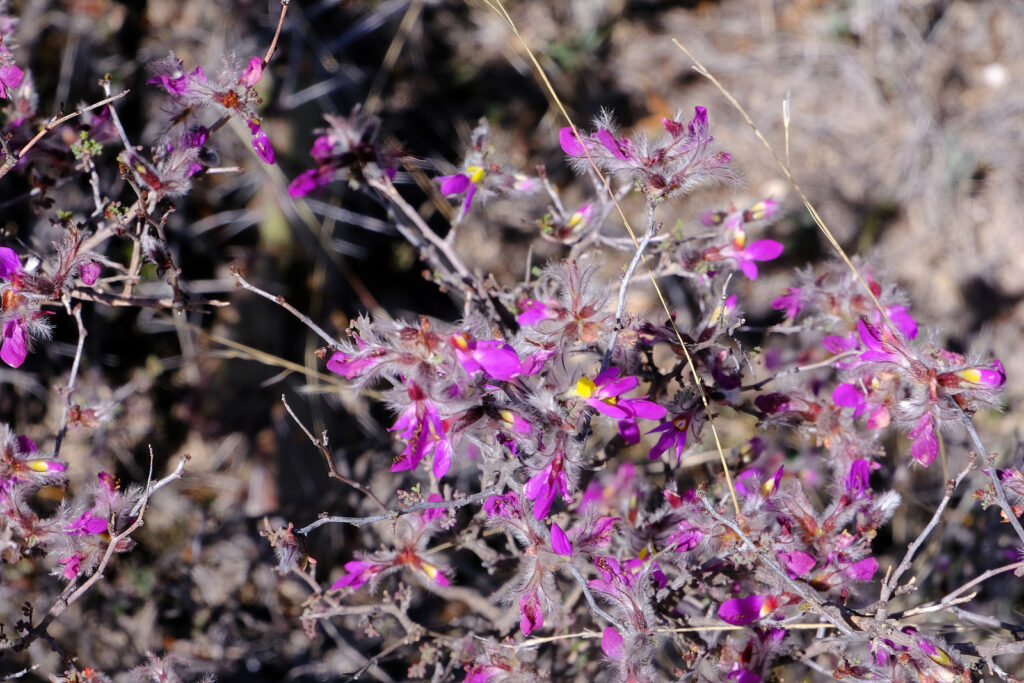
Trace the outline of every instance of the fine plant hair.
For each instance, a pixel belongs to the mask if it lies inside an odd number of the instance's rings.
[[[747,158],[730,151],[747,129],[717,125],[727,112],[692,101],[645,122],[625,119],[604,102],[592,122],[569,116],[569,100],[500,0],[484,0],[567,125],[538,127],[545,144],[528,163],[491,116],[467,121],[458,159],[424,158],[417,139],[398,140],[399,116],[381,104],[381,75],[364,101],[285,130],[287,117],[303,68],[342,73],[320,45],[299,40],[315,9],[284,0],[256,20],[266,30],[219,56],[186,45],[149,54],[130,89],[120,71],[91,82],[91,100],[69,108],[38,91],[19,17],[0,0],[0,202],[19,211],[0,247],[0,381],[19,401],[0,400],[0,596],[0,679],[40,676],[54,681],[195,681],[249,675],[278,655],[287,664],[267,676],[337,680],[527,681],[1020,680],[1024,626],[988,590],[1019,598],[1024,566],[1024,447],[1008,457],[995,431],[1010,377],[1000,358],[966,351],[917,313],[912,299],[872,254],[847,253],[796,176],[729,89],[681,43],[677,54],[726,99],[763,144],[799,200],[745,192]],[[796,263],[793,225],[807,215],[833,252],[809,264]],[[350,264],[380,239],[395,257],[370,282]],[[413,1],[384,60],[389,69],[425,7]],[[109,350],[122,311],[131,311],[132,349]],[[381,283],[408,270],[420,283],[395,298]],[[986,548],[990,555],[953,568],[949,558],[965,548]],[[339,219],[373,237],[349,242],[332,235]],[[243,445],[222,437],[238,422],[255,435]],[[245,222],[262,226],[254,244],[234,241]],[[340,280],[357,298],[332,309]],[[489,270],[482,256],[493,238],[500,253]],[[294,259],[299,275],[270,267]],[[216,403],[225,384],[237,400]],[[337,39],[358,41],[359,25]],[[295,252],[312,253],[310,272]]]

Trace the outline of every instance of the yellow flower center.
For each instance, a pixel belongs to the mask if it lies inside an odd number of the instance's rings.
[[[482,167],[476,165],[467,167],[466,174],[470,179],[472,183],[477,184],[483,179],[486,173]]]

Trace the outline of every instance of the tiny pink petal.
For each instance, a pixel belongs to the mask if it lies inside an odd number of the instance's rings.
[[[263,68],[262,59],[255,56],[250,59],[249,64],[242,72],[239,79],[239,84],[248,88],[253,86],[261,79]]]
[[[868,557],[848,567],[846,571],[848,575],[857,580],[864,581],[871,581],[878,568],[878,561],[873,557]]]
[[[624,656],[623,647],[623,636],[613,627],[606,627],[602,633],[601,646],[602,650],[610,659],[617,660],[622,660]]]
[[[90,261],[79,266],[79,270],[80,278],[85,285],[90,286],[94,284],[98,278],[101,272],[101,265],[94,261]]]
[[[572,556],[572,546],[566,534],[557,523],[553,523],[551,529],[551,544],[555,553],[565,556]]]
[[[461,194],[467,191],[472,184],[470,178],[462,173],[450,176],[441,176],[436,179],[440,181],[440,193],[446,196]]]
[[[560,145],[564,152],[569,156],[577,157],[586,155],[584,146],[579,140],[571,127],[564,127],[560,129],[559,136]]]

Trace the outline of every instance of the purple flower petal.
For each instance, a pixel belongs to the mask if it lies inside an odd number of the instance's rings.
[[[747,258],[757,261],[765,261],[774,259],[781,255],[784,249],[784,245],[777,241],[769,239],[752,242],[743,250]]]
[[[630,161],[624,152],[620,143],[610,131],[604,128],[599,128],[596,134],[598,141],[611,153],[617,158],[622,161]]]
[[[584,147],[576,135],[571,127],[564,127],[560,129],[559,136],[560,145],[566,155],[574,157],[585,156],[586,152]]]
[[[798,577],[804,575],[814,567],[816,563],[815,559],[809,554],[799,550],[780,553],[780,558],[785,565],[791,577]]]
[[[866,408],[866,399],[864,394],[858,386],[848,383],[839,384],[833,391],[832,400],[836,405],[846,407],[851,407],[855,409],[854,418],[863,413]]]
[[[617,405],[610,404],[598,398],[589,398],[584,401],[599,412],[615,419],[620,419],[632,417],[632,413]]]
[[[856,343],[846,337],[840,336],[827,336],[822,339],[822,344],[829,353],[838,354],[856,347]]]
[[[446,196],[461,194],[467,191],[472,184],[470,178],[464,174],[459,173],[451,176],[441,176],[436,179],[441,182],[440,187],[440,193]]]
[[[259,157],[266,163],[271,165],[275,163],[275,154],[266,135],[258,126],[257,130],[253,133],[252,144]]]
[[[452,451],[450,441],[446,438],[442,438],[437,444],[434,450],[434,456],[432,469],[434,476],[440,479],[447,474],[450,468],[452,456]]]
[[[613,627],[606,627],[602,633],[601,646],[602,650],[610,659],[617,660],[622,660],[624,656],[623,649],[623,636]]]
[[[862,581],[871,581],[878,568],[878,563],[876,559],[872,557],[868,557],[854,564],[847,568],[846,573],[854,579]]]
[[[551,527],[550,537],[552,547],[555,553],[568,557],[572,555],[572,546],[566,534],[557,523],[553,523]]]
[[[934,460],[938,453],[938,442],[930,413],[924,416],[910,433],[909,436],[912,440],[911,454],[914,459],[926,467]]]
[[[23,320],[19,318],[9,320],[4,324],[0,349],[0,359],[12,367],[20,367],[24,362],[27,356],[27,337]]]
[[[0,93],[5,98],[9,99],[11,90],[18,87],[22,80],[23,76],[23,71],[17,65],[11,64],[9,65],[0,66]]]
[[[640,418],[652,420],[659,420],[665,417],[667,410],[661,405],[645,399],[628,399],[628,405],[632,410],[635,416]]]
[[[532,632],[543,627],[544,619],[538,598],[535,592],[522,596],[519,601],[521,614],[520,625],[522,633],[527,636]]]
[[[92,261],[80,265],[79,270],[80,278],[84,285],[90,286],[94,284],[98,278],[101,272],[101,267],[99,263]]]
[[[515,375],[521,373],[522,367],[517,354],[513,347],[500,340],[471,341],[468,353],[488,377],[499,380],[508,381]]]
[[[250,59],[249,64],[242,72],[239,79],[239,84],[248,88],[253,86],[261,79],[263,68],[263,63],[261,58],[255,56]]]
[[[718,616],[728,623],[735,625],[745,625],[770,614],[778,605],[779,599],[772,596],[760,595],[752,595],[745,598],[734,598],[724,601],[718,611]]]
[[[13,249],[6,247],[0,247],[0,278],[10,279],[10,276],[21,271],[21,263],[17,254]]]

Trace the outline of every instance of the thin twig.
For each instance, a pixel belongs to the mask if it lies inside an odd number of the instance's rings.
[[[402,508],[397,508],[381,514],[365,517],[324,516],[306,526],[296,530],[299,535],[306,535],[313,530],[326,524],[339,523],[352,525],[357,527],[381,521],[395,519],[404,515],[431,509],[456,509],[482,501],[501,492],[496,486],[464,498],[442,501],[425,501]]]
[[[603,618],[610,624],[618,629],[622,630],[621,625],[609,614],[597,605],[586,581],[577,568],[570,564],[569,567],[570,572],[577,582],[593,612]]]
[[[81,315],[81,305],[76,303],[72,313],[78,327],[78,340],[74,358],[67,385],[63,391],[65,400],[61,419],[61,423],[55,438],[53,457],[58,458],[62,443],[67,431],[68,423],[68,418],[72,408],[71,401],[79,369],[84,346],[84,341],[87,334]]]
[[[69,292],[71,298],[99,303],[114,307],[124,307],[166,309],[175,307],[175,302],[173,298],[165,297],[137,297],[120,295],[87,287],[76,287]],[[191,300],[184,304],[184,310],[200,310],[204,307],[224,307],[230,305],[230,302],[213,299]],[[126,281],[133,281],[129,276]]]
[[[956,479],[947,481],[943,497],[929,522],[909,546],[901,562],[893,572],[883,581],[876,616],[880,620],[885,618],[888,602],[892,595],[896,585],[903,574],[910,568],[915,554],[940,521],[945,510],[955,491],[963,480],[974,468],[974,459],[971,457],[966,467],[957,475]]]
[[[622,278],[619,291],[615,317],[615,326],[601,365],[601,372],[607,369],[610,364],[616,341],[622,325],[622,318],[625,306],[626,296],[629,283],[648,245],[659,229],[654,220],[656,206],[654,202],[648,202],[648,219],[646,229],[643,236],[637,245],[634,255]]]
[[[313,444],[321,453],[328,467],[329,476],[338,480],[358,490],[366,495],[384,511],[388,510],[387,505],[375,494],[369,488],[338,472],[334,464],[333,459],[327,445],[327,436],[325,431],[321,439],[317,439],[297,416],[287,401],[286,397],[282,393],[281,400],[288,413]]]
[[[899,617],[904,618],[929,611],[934,611],[932,606],[947,606],[953,604],[956,599],[964,593],[990,578],[1006,572],[1024,568],[1024,560],[988,570],[946,595],[938,601],[919,606],[901,613]]]
[[[759,389],[767,384],[784,377],[832,366],[837,362],[851,356],[862,352],[858,350],[850,350],[831,357],[822,361],[802,366],[794,366],[757,382],[753,384],[742,386],[740,391],[755,390]]]
[[[988,453],[973,424],[971,417],[957,405],[953,403],[960,414],[961,420],[970,436],[980,457],[984,462],[986,466],[983,470],[989,477],[992,482],[1000,507],[1022,543],[1024,543],[1024,531],[1012,507],[1007,498],[995,466],[994,458]]]
[[[259,288],[245,280],[237,266],[232,265],[231,269],[231,273],[235,278],[239,286],[277,304],[289,312],[325,341],[329,346],[333,347],[337,346],[337,340],[330,335],[317,325],[307,316],[291,305],[281,296],[275,296]]]
[[[275,33],[262,61],[262,66],[265,67],[270,61],[275,53],[278,41],[282,31],[286,15],[290,4],[290,0],[281,0],[282,7]]]

